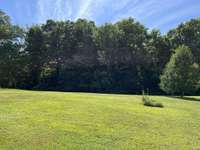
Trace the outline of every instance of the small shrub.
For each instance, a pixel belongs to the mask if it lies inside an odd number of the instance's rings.
[[[142,102],[143,101],[144,106],[153,107],[158,107],[162,108],[165,106],[163,104],[155,101],[151,99],[150,98],[148,95],[147,96],[143,90]]]
[[[144,100],[143,103],[145,106],[154,107],[158,107],[163,108],[164,107],[162,103],[156,102],[152,100]]]

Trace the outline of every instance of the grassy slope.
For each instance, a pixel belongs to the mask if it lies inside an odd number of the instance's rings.
[[[48,92],[37,92],[13,90],[0,90],[0,149],[22,149],[27,150],[31,149],[52,150],[58,149],[59,150],[71,149],[76,150],[82,149],[87,150],[130,150],[136,149],[140,150],[144,149],[153,150],[161,149],[166,150],[183,150],[200,149],[200,102],[186,101],[164,97],[154,97],[158,102],[162,100],[165,106],[165,109],[144,107],[141,103],[141,96],[135,96],[110,95],[92,94],[70,93]]]

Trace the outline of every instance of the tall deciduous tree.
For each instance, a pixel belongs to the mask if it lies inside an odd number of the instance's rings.
[[[109,23],[100,26],[96,26],[94,22],[84,19],[79,19],[75,22],[71,21],[63,21],[47,20],[47,22],[41,25],[35,25],[28,28],[25,34],[22,29],[11,24],[10,19],[4,12],[0,11],[0,86],[6,87],[27,88],[31,89],[33,88],[49,90],[81,91],[112,92],[124,92],[128,93],[133,92],[135,93],[147,88],[154,92],[160,92],[159,83],[160,76],[174,49],[180,45],[185,44],[191,49],[196,61],[200,64],[199,42],[200,26],[199,19],[195,19],[181,25],[177,28],[169,32],[169,34],[163,36],[158,30],[153,30],[149,32],[147,28],[140,23],[131,18],[125,19],[113,24]]]
[[[193,52],[195,61],[200,65],[200,31],[200,18],[196,18],[198,19],[191,19],[190,21],[183,23],[182,23],[175,29],[171,30],[168,34],[168,38],[169,38],[171,43],[171,47],[174,48],[178,47],[178,46],[183,44],[188,46],[192,51]]]
[[[27,57],[26,62],[27,60],[27,64],[29,71],[29,81],[28,83],[30,88],[31,88],[37,85],[39,81],[40,75],[41,70],[44,63],[44,60],[46,60],[45,54],[43,33],[41,27],[39,26],[32,26],[27,33],[26,40],[26,46],[25,51],[24,51]]]
[[[186,95],[184,94],[189,94],[193,93],[197,90],[197,86],[199,78],[199,70],[198,66],[194,61],[194,59],[191,50],[186,46],[182,45],[175,50],[175,54],[173,54],[171,58],[164,71],[163,75],[161,75],[161,81],[160,86],[162,90],[169,94],[178,94],[182,96]]]
[[[17,82],[18,82],[17,78],[19,78],[20,74],[24,74],[21,71],[23,70],[23,66],[21,66],[21,53],[20,51],[23,45],[23,31],[20,27],[12,25],[10,22],[10,18],[5,13],[0,10],[0,86],[5,87],[17,87]]]

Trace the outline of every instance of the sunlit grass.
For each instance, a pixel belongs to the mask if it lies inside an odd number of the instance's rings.
[[[15,90],[0,90],[0,149],[4,149],[13,150],[13,149],[34,150],[38,149],[45,150],[63,150],[69,149],[78,150],[82,149],[87,150],[131,150],[135,149],[140,150],[142,149],[153,150],[161,149],[166,150],[181,150],[200,149],[200,102],[194,101],[181,100],[177,98],[161,97],[157,96],[151,97],[153,99],[164,104],[165,107],[161,109],[157,108],[145,107],[142,103],[141,96],[121,95],[92,94],[82,93],[43,92]]]

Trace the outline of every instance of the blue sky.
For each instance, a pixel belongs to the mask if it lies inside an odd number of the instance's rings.
[[[186,21],[192,18],[200,17],[200,0],[0,0],[0,8],[8,14],[11,18],[13,23],[24,26],[28,26],[39,23],[44,23],[48,19],[65,20],[69,19],[71,20],[75,20],[78,18],[86,18],[95,21],[98,25],[102,24],[106,22],[115,22],[123,18],[132,17],[139,21],[151,29],[154,28],[158,28],[164,33],[171,29],[175,27],[182,22]]]

